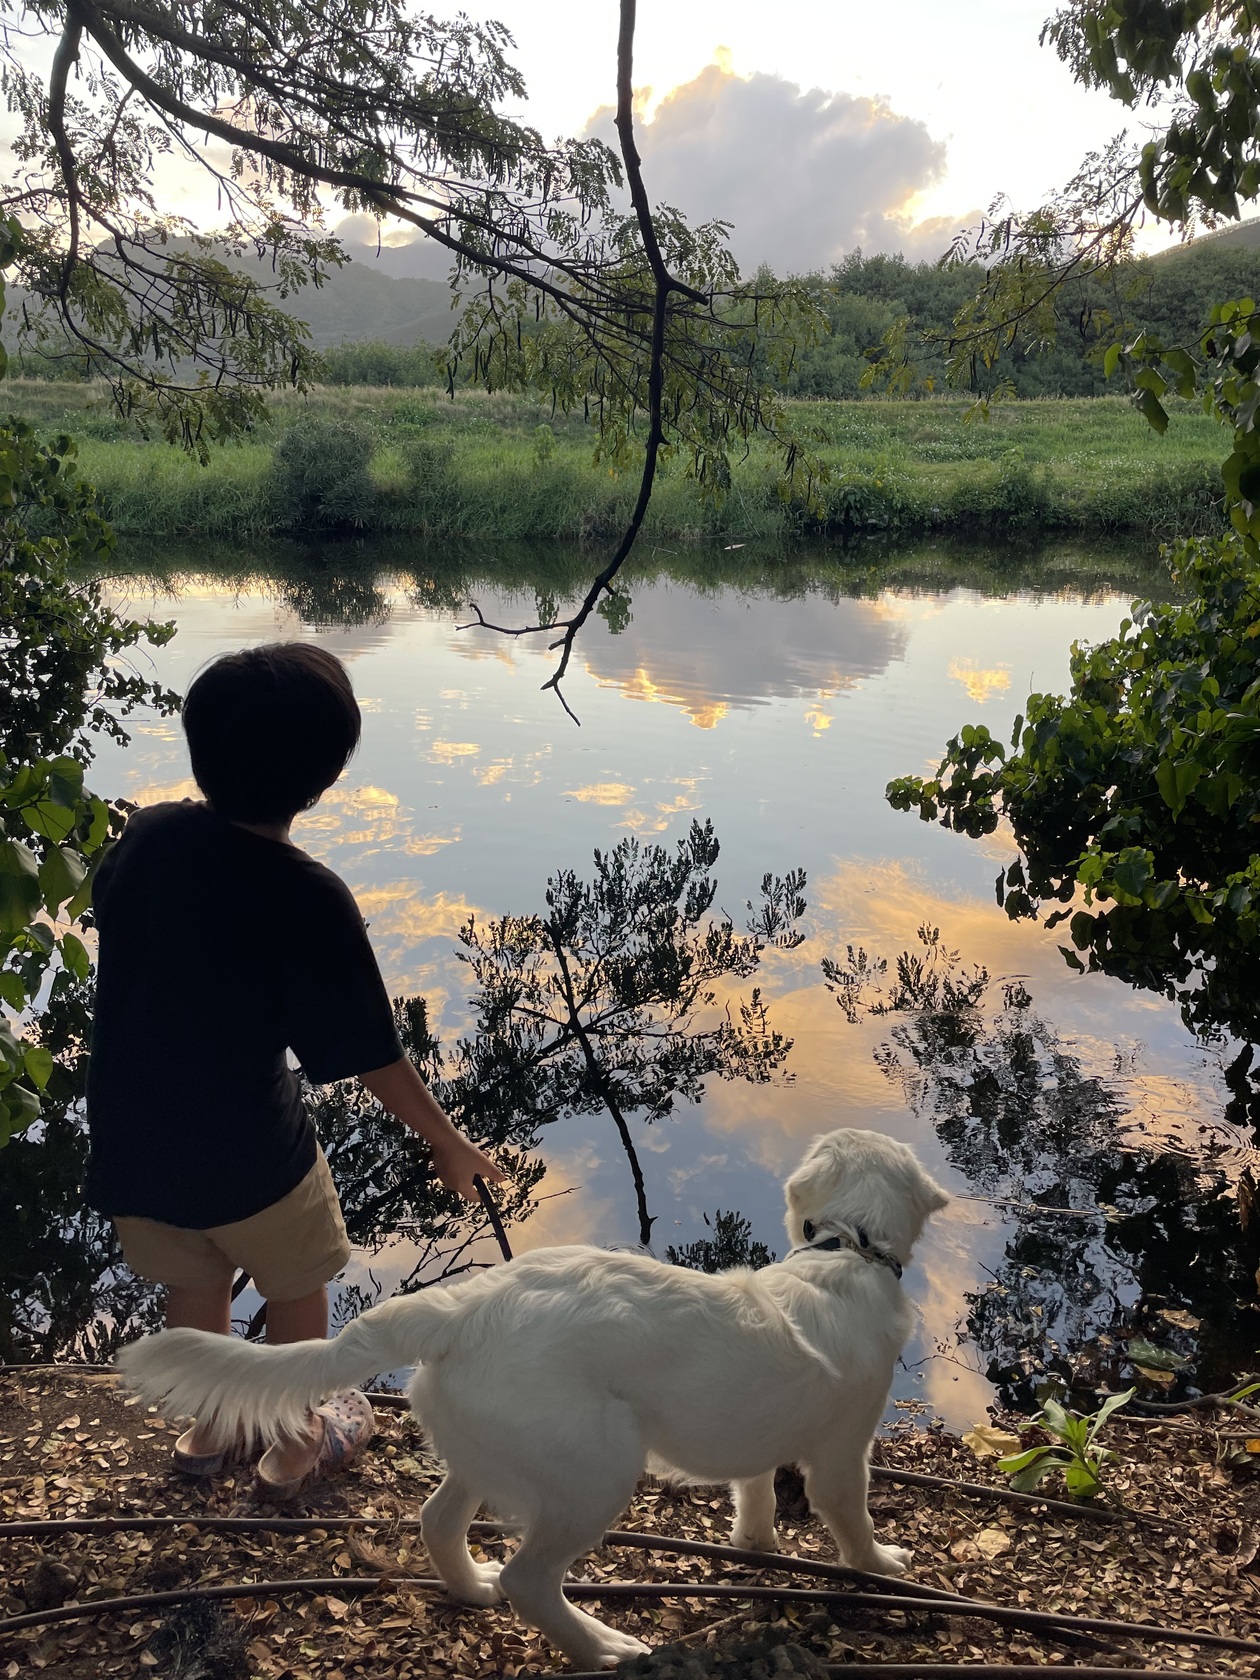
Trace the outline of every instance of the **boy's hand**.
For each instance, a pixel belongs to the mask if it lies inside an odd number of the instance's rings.
[[[445,1187],[474,1202],[480,1199],[472,1179],[478,1174],[489,1184],[506,1182],[506,1174],[480,1149],[456,1131],[452,1136],[431,1142],[430,1146],[434,1169],[439,1179]]]
[[[429,1144],[435,1172],[444,1186],[472,1202],[480,1201],[472,1178],[479,1174],[488,1183],[503,1183],[507,1177],[486,1154],[456,1129],[432,1096],[412,1064],[405,1057],[390,1065],[359,1075],[366,1089],[389,1111]]]

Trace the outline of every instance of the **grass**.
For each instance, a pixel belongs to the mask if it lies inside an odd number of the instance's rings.
[[[1222,526],[1219,467],[1229,442],[1219,425],[1187,404],[1161,439],[1120,397],[1030,400],[994,407],[990,421],[965,423],[963,400],[820,402],[796,405],[800,418],[818,432],[818,453],[829,469],[816,511],[779,501],[773,452],[760,442],[734,467],[732,491],[719,507],[706,502],[676,463],[662,474],[645,529],[647,540],[770,539],[813,531],[832,535],[949,533],[992,537],[1212,531]],[[165,443],[145,441],[112,414],[93,388],[10,381],[10,407],[47,432],[69,431],[78,441],[81,471],[100,491],[121,535],[259,538],[282,529],[270,487],[275,441],[300,419],[350,419],[369,425],[377,441],[353,526],[364,532],[446,538],[600,540],[621,529],[632,505],[637,481],[593,464],[594,428],[521,398],[380,388],[333,388],[274,397],[265,424],[246,442],[217,448],[204,468]]]

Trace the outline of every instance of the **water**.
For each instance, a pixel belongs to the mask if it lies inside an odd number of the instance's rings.
[[[807,870],[806,942],[768,959],[761,977],[775,1027],[792,1035],[791,1083],[711,1082],[700,1104],[652,1127],[632,1120],[659,1251],[709,1236],[717,1210],[739,1210],[757,1240],[782,1253],[781,1181],[818,1131],[868,1125],[909,1141],[956,1198],[929,1232],[906,1279],[923,1319],[896,1392],[955,1425],[974,1422],[996,1390],[1023,1399],[1047,1362],[1102,1384],[1132,1377],[1124,1339],[1136,1331],[1184,1366],[1174,1382],[1226,1380],[1255,1349],[1254,1320],[1237,1312],[1237,1231],[1230,1180],[1249,1159],[1249,1141],[1225,1119],[1219,1051],[1194,1043],[1171,1005],[1107,977],[1071,975],[1051,934],[1009,921],[994,902],[993,879],[1014,852],[1001,832],[978,844],[892,811],[882,796],[890,776],[934,768],[948,735],[973,720],[1004,736],[1029,689],[1063,690],[1071,641],[1114,633],[1134,593],[1167,588],[1134,557],[1060,550],[1025,559],[926,550],[858,557],[687,556],[632,579],[630,620],[617,630],[593,617],[581,637],[565,689],[580,728],[540,686],[553,667],[543,642],[463,629],[471,598],[498,624],[526,623],[586,574],[580,556],[518,554],[443,560],[416,551],[166,557],[160,584],[135,575],[110,586],[129,610],[177,620],[179,635],[144,661],[177,690],[217,651],[279,638],[316,638],[348,663],[365,715],[364,745],[340,783],[294,827],[294,839],[338,870],[357,894],[392,993],[424,995],[443,1041],[467,1029],[468,970],[454,956],[462,922],[542,909],[545,879],[563,867],[590,875],[592,851],[631,835],[672,846],[695,817],[711,820],[721,843],[718,903],[737,917],[767,871]],[[546,1202],[512,1234],[517,1251],[554,1242],[633,1243],[637,1231],[627,1163],[607,1115],[564,1120],[545,1131]],[[919,928],[938,929],[960,972],[988,970],[966,1019],[910,1007],[881,1014],[889,984],[838,1001],[819,965],[855,946],[877,959],[924,951]],[[137,718],[128,750],[102,745],[93,785],[144,803],[194,794],[176,721]],[[357,1252],[346,1277],[366,1293],[390,1288],[416,1265],[416,1246],[400,1236],[378,1253]],[[1168,1373],[1140,1379],[1158,1393]]]

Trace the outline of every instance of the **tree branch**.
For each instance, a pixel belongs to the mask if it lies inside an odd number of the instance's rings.
[[[651,1229],[655,1220],[648,1210],[644,1177],[628,1125],[606,1077],[578,1012],[571,976],[561,940],[553,924],[548,920],[544,925],[559,967],[570,1026],[582,1050],[591,1079],[614,1122],[630,1166],[635,1192],[640,1242],[647,1248],[651,1242]]]

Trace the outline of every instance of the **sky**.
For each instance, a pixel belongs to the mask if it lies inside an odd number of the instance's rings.
[[[780,274],[828,265],[855,247],[933,260],[1002,194],[1018,209],[1031,209],[1073,176],[1086,153],[1100,148],[1135,118],[1103,94],[1082,89],[1038,35],[1056,0],[777,0],[771,9],[761,0],[639,0],[634,73],[640,111],[638,133],[650,197],[676,205],[692,220],[722,218],[733,223],[732,246],[745,272],[768,261]],[[461,0],[474,17],[498,17],[511,31],[530,97],[513,115],[533,123],[547,139],[585,133],[611,139],[618,0]],[[159,194],[164,206],[210,228],[220,219],[207,179],[172,161],[159,166]],[[391,270],[445,277],[447,257],[428,244]],[[446,0],[428,0],[437,15],[455,16],[461,7]],[[1153,249],[1168,241],[1162,230],[1151,230],[1139,243]],[[366,218],[345,233],[363,238],[371,230]],[[409,240],[411,233],[398,224],[386,239]],[[0,141],[12,130],[13,118],[0,118]],[[227,150],[216,143],[208,148],[222,166]],[[46,41],[31,52],[46,59]]]
[[[779,0],[772,8],[746,0],[639,0],[634,75],[644,106],[640,141],[650,193],[696,216],[725,216],[737,225],[732,241],[744,267],[766,259],[781,270],[827,262],[854,245],[933,258],[1002,193],[1020,208],[1031,208],[1073,175],[1085,154],[1102,146],[1134,118],[1105,95],[1081,89],[1039,34],[1054,0]],[[493,13],[513,32],[531,98],[523,114],[546,135],[610,131],[618,8],[613,0],[492,0]]]

